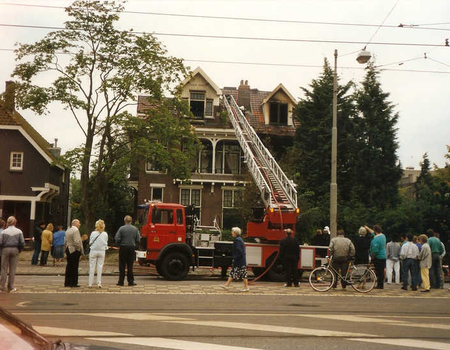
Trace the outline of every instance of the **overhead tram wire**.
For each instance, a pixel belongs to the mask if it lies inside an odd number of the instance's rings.
[[[366,45],[366,46],[369,45],[372,40],[378,32],[380,29],[384,24],[387,19],[393,11],[399,2],[401,0],[397,0],[397,1],[386,16],[385,17],[381,24],[378,27],[375,32],[369,40]]]
[[[282,67],[305,68],[323,68],[323,65],[312,65],[298,64],[280,63],[258,62],[231,61],[219,60],[190,59],[183,59],[184,62],[196,62],[203,63],[224,64],[243,65],[266,66]],[[380,71],[393,71],[404,72],[425,73],[446,74],[450,74],[450,72],[442,71],[417,70],[395,69],[389,69],[381,68]],[[350,70],[353,69],[360,70],[364,70],[364,67],[353,67],[341,66],[340,69],[346,69]],[[16,49],[0,48],[0,51],[5,51],[14,52]],[[68,53],[60,52],[60,54],[66,54]],[[391,65],[394,63],[386,64],[387,65]],[[376,67],[381,67],[386,65],[378,66]]]
[[[223,20],[246,21],[261,22],[276,23],[299,24],[325,25],[334,26],[345,26],[368,27],[399,29],[399,28],[406,29],[432,30],[443,31],[450,31],[450,28],[433,28],[423,27],[423,25],[385,25],[358,23],[331,22],[323,21],[309,21],[297,20],[275,19],[261,18],[239,17],[223,16],[201,15],[157,12],[141,11],[131,11],[125,10],[121,13],[129,14],[144,15],[163,16],[174,17],[195,18],[206,19]],[[11,3],[0,3],[0,5],[17,6],[27,7],[42,8],[65,9],[66,7],[62,6],[42,5]],[[442,25],[440,24],[429,24],[432,25]],[[450,24],[450,23],[441,23],[444,24]]]
[[[229,36],[214,35],[192,34],[175,33],[130,31],[136,35],[151,34],[157,36],[189,37],[198,38],[216,39],[239,40],[271,41],[284,42],[295,42],[318,43],[347,44],[352,44],[363,45],[367,42],[357,41],[335,40],[303,39],[278,38],[260,37]],[[431,47],[441,47],[446,46],[441,44],[415,43],[387,42],[372,42],[371,45],[396,46],[408,46]],[[30,25],[12,24],[0,23],[0,27],[5,27],[26,28],[37,29],[64,30],[64,27],[41,26],[35,25]]]

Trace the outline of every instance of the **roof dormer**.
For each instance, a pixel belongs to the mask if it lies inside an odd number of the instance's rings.
[[[210,119],[214,118],[213,113],[215,106],[219,106],[219,98],[221,94],[221,90],[200,67],[197,67],[190,76],[185,79],[181,84],[182,90],[181,98],[187,100],[190,106],[191,111],[196,118],[201,119]]]
[[[293,126],[293,110],[297,102],[287,89],[280,83],[263,101],[261,106],[263,111],[265,123],[267,125]]]

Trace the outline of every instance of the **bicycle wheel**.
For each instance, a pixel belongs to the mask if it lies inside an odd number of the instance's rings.
[[[350,275],[350,279],[352,286],[357,292],[364,293],[370,292],[374,288],[377,280],[375,273],[369,268],[365,266],[354,266],[351,271]]]
[[[335,278],[334,274],[326,267],[318,267],[311,272],[309,278],[309,283],[312,288],[317,291],[321,292],[325,292],[329,290],[333,285]]]

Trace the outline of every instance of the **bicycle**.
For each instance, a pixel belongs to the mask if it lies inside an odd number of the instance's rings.
[[[351,285],[354,290],[361,293],[368,293],[374,288],[377,280],[374,272],[366,265],[354,265],[352,261],[349,261],[349,267],[344,278],[331,264],[332,258],[327,256],[328,261],[323,265],[313,270],[309,277],[309,285],[315,290],[321,292],[325,292],[331,289],[335,282],[336,278],[340,279],[342,284]]]

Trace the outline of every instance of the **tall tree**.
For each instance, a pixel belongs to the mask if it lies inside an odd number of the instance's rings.
[[[108,184],[130,166],[130,160],[122,157],[131,154],[130,149],[145,158],[157,157],[170,170],[178,168],[173,164],[183,164],[188,155],[182,152],[169,155],[173,147],[165,143],[171,136],[191,142],[190,129],[172,120],[174,109],[190,115],[184,103],[163,99],[164,92],[176,93],[172,89],[186,72],[182,60],[169,56],[160,42],[150,34],[137,35],[131,31],[122,31],[115,28],[120,14],[124,9],[122,1],[76,1],[65,9],[69,17],[64,29],[52,32],[36,43],[22,45],[16,50],[17,60],[22,61],[16,67],[13,74],[17,79],[17,102],[23,108],[28,108],[40,114],[46,114],[49,103],[56,101],[61,102],[76,120],[85,137],[76,159],[80,160],[81,184],[81,208],[88,226],[92,228],[95,218],[95,211],[100,199],[106,194]],[[141,122],[126,112],[127,107],[135,103],[138,93],[149,96],[152,116],[158,116],[147,121],[163,129],[170,124],[169,132],[159,134],[164,140],[150,143],[148,137],[142,140],[136,135],[132,138],[135,148],[130,148],[130,130]],[[40,86],[42,75],[54,80],[47,86]],[[195,144],[186,142],[185,151]],[[188,176],[188,171],[183,171],[184,177]],[[161,126],[161,118],[166,120]],[[145,147],[151,144],[160,146]]]
[[[355,155],[357,176],[355,178],[354,187],[357,197],[367,207],[375,207],[382,209],[389,207],[398,203],[398,183],[403,173],[399,163],[397,153],[398,146],[396,133],[397,133],[396,125],[398,120],[398,113],[394,113],[394,105],[388,101],[389,93],[383,92],[379,78],[379,73],[373,64],[369,64],[367,73],[361,87],[356,93],[356,101],[358,112],[354,119],[357,130],[357,151]]]
[[[332,118],[333,88],[333,71],[325,58],[322,74],[318,79],[314,79],[310,85],[310,89],[302,88],[305,95],[297,105],[294,116],[299,124],[296,133],[291,155],[295,172],[295,176],[301,192],[311,192],[315,194],[316,199],[328,205],[328,200],[331,172],[331,140]],[[337,172],[339,196],[345,198],[349,195],[351,182],[349,169],[352,167],[350,163],[352,158],[348,155],[353,150],[352,128],[351,117],[354,109],[351,97],[349,93],[353,83],[348,83],[344,85],[338,85],[338,167]]]
[[[431,166],[429,158],[427,153],[425,153],[422,158],[422,162],[420,162],[421,170],[416,183],[416,187],[421,185],[425,185],[430,186],[432,182],[432,177],[430,172],[431,170]]]

